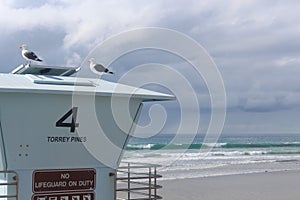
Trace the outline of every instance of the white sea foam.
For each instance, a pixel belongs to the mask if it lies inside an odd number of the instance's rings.
[[[135,162],[137,161],[143,163],[154,163],[164,166],[158,170],[163,174],[165,180],[166,179],[189,178],[237,174],[249,173],[277,170],[291,169],[300,168],[300,155],[268,155],[264,150],[240,151],[236,150],[230,151],[220,151],[210,152],[207,154],[196,151],[188,151],[185,153],[178,152],[173,150],[166,150],[162,151],[147,151],[126,152],[124,161]]]
[[[197,142],[190,145],[184,143],[172,144],[167,143],[172,140],[172,136],[166,135],[141,141],[135,140],[133,144],[129,145],[130,150],[125,153],[124,160],[131,162],[136,162],[160,164],[164,166],[158,170],[163,174],[165,179],[187,178],[213,176],[236,174],[251,173],[267,171],[298,169],[300,168],[300,136],[274,136],[270,135],[256,136],[225,136],[219,139],[219,143],[208,143],[200,144],[203,140],[203,136],[197,136]],[[210,150],[205,153],[205,149]],[[183,137],[182,142],[185,141]]]

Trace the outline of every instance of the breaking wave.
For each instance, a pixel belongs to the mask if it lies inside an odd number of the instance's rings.
[[[184,149],[192,149],[209,148],[213,147],[215,149],[219,148],[228,149],[240,149],[261,148],[272,148],[277,147],[275,148],[286,147],[300,147],[300,142],[294,142],[290,143],[224,143],[208,144],[204,143],[188,144],[160,144],[162,143],[154,144],[128,144],[126,150],[158,150],[162,149],[169,150],[175,149],[173,150],[179,149],[177,150]],[[287,152],[285,151],[279,152],[281,151],[275,151],[271,153],[274,154],[281,154],[288,153],[286,154],[293,153],[300,153],[300,151]]]

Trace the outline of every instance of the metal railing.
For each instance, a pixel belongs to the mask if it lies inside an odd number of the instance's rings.
[[[18,200],[18,177],[16,172],[12,171],[0,171],[0,200],[3,199],[13,199]]]
[[[157,178],[163,177],[157,173],[157,167],[161,167],[158,165],[149,164],[133,163],[121,163],[121,164],[117,171],[116,182],[116,190],[115,188],[116,193],[115,195],[117,200],[157,200],[163,198],[156,193],[158,189],[163,187],[157,184]]]

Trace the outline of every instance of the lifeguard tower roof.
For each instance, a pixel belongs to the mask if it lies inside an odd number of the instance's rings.
[[[151,101],[172,100],[176,99],[173,95],[165,94],[144,89],[130,86],[118,83],[115,83],[103,80],[90,78],[68,77],[79,70],[79,68],[55,67],[51,66],[31,65],[21,65],[9,74],[0,74],[0,92],[36,93],[59,94],[70,94],[76,92],[76,94],[84,94],[89,95],[93,94],[97,96],[130,96],[134,98],[140,98],[144,101]],[[42,71],[46,69],[47,73]]]

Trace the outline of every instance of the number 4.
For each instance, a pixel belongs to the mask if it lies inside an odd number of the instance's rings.
[[[76,123],[78,107],[74,107],[72,108],[56,122],[56,127],[70,127],[70,132],[75,132],[75,128],[78,127],[79,127],[79,123]],[[67,122],[63,122],[70,116],[71,116],[71,123]]]

